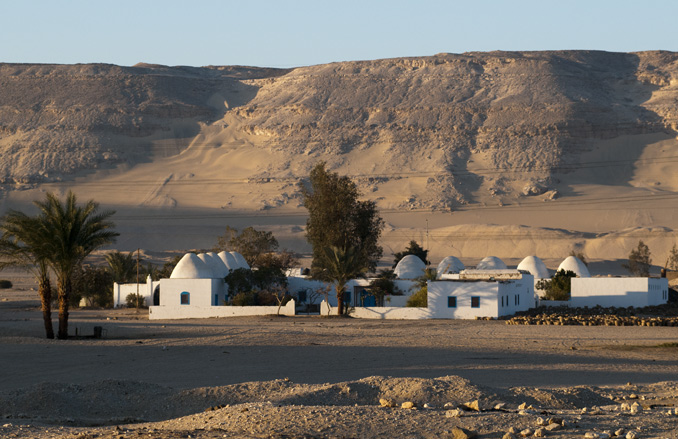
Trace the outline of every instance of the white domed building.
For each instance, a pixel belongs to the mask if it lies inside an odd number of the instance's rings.
[[[489,271],[494,270],[506,270],[507,268],[506,264],[499,258],[494,256],[487,256],[478,263],[475,270],[487,270]]]
[[[250,267],[245,259],[240,253],[232,251],[230,253],[233,257],[236,263],[238,268],[250,269]]]
[[[541,259],[535,256],[528,256],[521,261],[517,267],[518,270],[527,271],[535,277],[535,281],[542,279],[550,278],[549,272],[547,268]]]
[[[409,280],[416,279],[425,275],[426,264],[418,257],[414,255],[406,255],[399,261],[394,270],[397,279],[405,279]]]
[[[205,256],[201,257],[193,253],[186,253],[177,264],[170,275],[170,279],[208,279],[212,277],[212,271],[205,261]]]
[[[453,256],[447,256],[438,264],[437,269],[436,275],[439,280],[442,276],[448,274],[457,274],[466,269],[465,268],[464,264],[457,258]]]
[[[250,269],[243,256],[236,252],[222,252],[218,254],[208,252],[199,254],[191,253],[185,254],[176,266],[168,279],[162,279],[154,284],[153,305],[149,310],[149,319],[156,319],[214,317],[233,315],[243,315],[242,312],[250,313],[273,312],[262,307],[230,307],[224,306],[227,300],[228,286],[225,281],[225,277],[233,270],[240,268]],[[282,311],[286,314],[295,313],[293,309]],[[248,310],[244,311],[239,308],[259,308],[256,310]]]
[[[229,272],[238,268],[239,268],[238,264],[235,259],[231,253],[224,251],[220,251],[217,255],[222,261],[229,270]]]
[[[574,256],[568,256],[559,266],[557,270],[558,271],[562,270],[574,272],[579,278],[587,278],[591,277],[587,267],[581,260]]]

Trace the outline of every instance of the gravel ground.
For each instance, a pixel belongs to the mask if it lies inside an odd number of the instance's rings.
[[[678,416],[674,414],[678,397],[678,348],[678,328],[668,327],[515,326],[493,321],[375,321],[311,317],[268,317],[148,322],[145,314],[129,310],[73,310],[70,330],[89,335],[95,326],[104,326],[105,339],[44,340],[41,319],[34,291],[0,291],[0,438],[102,437],[201,438],[232,437],[272,438],[311,437],[460,437],[459,426],[485,438],[503,437],[512,427],[517,438],[527,427],[533,432],[550,418],[562,418],[565,424],[543,434],[550,437],[598,437],[617,432],[624,437],[678,437]],[[477,399],[481,411],[455,410]],[[415,409],[400,408],[403,402],[413,402]],[[392,403],[393,407],[381,407],[381,400]]]

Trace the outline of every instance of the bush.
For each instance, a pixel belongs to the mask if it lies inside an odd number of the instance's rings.
[[[144,307],[145,303],[145,299],[141,294],[137,295],[136,293],[131,293],[126,296],[126,306],[129,308],[135,308],[140,307],[138,308]]]
[[[537,282],[536,288],[545,292],[544,296],[542,298],[547,300],[562,301],[570,300],[571,284],[571,278],[576,277],[576,274],[570,270],[566,271],[561,269],[554,276],[551,280],[541,280]]]
[[[406,307],[428,307],[427,298],[427,286],[423,286],[407,300]]]
[[[0,282],[0,289],[8,289],[13,287],[13,285],[11,281],[3,279],[1,279]]]
[[[233,306],[256,306],[256,293],[251,291],[249,292],[241,292],[234,295],[231,300],[229,304]]]

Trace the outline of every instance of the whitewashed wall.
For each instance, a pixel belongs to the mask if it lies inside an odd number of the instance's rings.
[[[571,293],[570,306],[575,307],[593,306],[612,307],[637,307],[652,306],[667,303],[668,299],[668,280],[664,278],[634,278],[623,277],[619,278],[571,278]]]
[[[274,315],[278,314],[278,306],[185,306],[177,305],[175,306],[157,306],[149,308],[149,319],[153,320],[174,319],[209,318],[246,316],[269,315]],[[291,316],[295,316],[295,303],[293,299],[284,306],[280,308],[280,315]]]
[[[536,299],[534,291],[534,277],[528,274],[524,274],[521,280],[503,281],[499,281],[499,296],[498,300],[499,312],[499,316],[506,316],[513,315],[518,312],[526,311],[536,306]],[[502,296],[504,298],[502,306]],[[518,300],[515,299],[517,295]]]
[[[356,307],[351,309],[350,316],[355,318],[374,319],[414,320],[431,318],[430,311],[426,308],[385,307]],[[337,315],[337,307],[328,307],[324,300],[320,305],[321,315]]]
[[[122,307],[126,306],[126,297],[130,294],[137,294],[137,283],[129,283],[123,284],[113,283],[113,301],[114,307]],[[152,296],[154,288],[159,282],[152,282],[150,276],[148,276],[145,283],[140,283],[138,286],[138,293],[144,297],[146,305],[152,305]]]
[[[218,307],[223,304],[227,291],[227,286],[222,279],[162,279],[159,281],[160,289],[160,307],[165,306],[169,307],[180,306],[181,308],[198,307],[212,307],[216,302]],[[190,303],[182,306],[180,297],[183,292],[188,292],[190,295]]]
[[[499,317],[499,310],[497,300],[499,293],[499,283],[479,281],[475,282],[445,281],[428,282],[428,308],[431,314],[431,318],[466,319],[472,319],[476,317]],[[471,297],[480,297],[479,308],[471,308]],[[448,307],[448,297],[452,296],[456,298],[456,307]]]
[[[524,275],[522,279],[517,280],[464,282],[444,280],[428,282],[428,306],[432,318],[445,318],[472,319],[478,317],[496,317],[512,315],[519,311],[525,311],[535,306],[533,279],[532,275]],[[456,298],[456,307],[448,307],[448,299],[451,295]],[[472,297],[478,297],[480,301],[478,308],[471,307]]]
[[[302,277],[296,277],[292,276],[288,278],[288,291],[293,294],[301,290],[311,290],[313,291],[324,288],[328,285],[327,283]],[[396,307],[405,305],[408,297],[416,291],[416,282],[409,280],[395,280],[394,282],[397,289],[403,293],[403,296],[391,296],[391,301],[390,306]],[[368,286],[371,280],[369,279],[355,279],[348,282],[346,286],[346,290],[351,292],[351,297],[353,300],[353,288],[356,286]],[[329,284],[330,288],[328,296],[329,302],[331,306],[337,306],[336,290],[333,284]],[[319,303],[325,299],[321,296],[316,299],[315,303]]]

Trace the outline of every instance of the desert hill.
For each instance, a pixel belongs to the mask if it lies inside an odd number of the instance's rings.
[[[678,54],[667,52],[613,53],[592,51],[450,53],[424,57],[336,63],[285,70],[253,67],[172,67],[142,64],[131,67],[107,65],[32,65],[0,64],[0,178],[3,194],[2,208],[21,207],[47,190],[64,191],[71,187],[82,197],[92,197],[120,211],[121,247],[191,248],[208,247],[224,225],[259,225],[274,231],[285,245],[303,250],[303,216],[296,184],[320,160],[357,181],[366,197],[376,200],[389,225],[384,236],[386,254],[412,239],[427,241],[436,258],[451,254],[474,259],[492,253],[513,259],[540,250],[545,258],[555,258],[572,246],[589,251],[591,258],[622,258],[640,237],[655,244],[654,251],[663,254],[675,241],[678,155]],[[490,249],[477,237],[494,236]],[[528,227],[530,239],[515,245]]]

